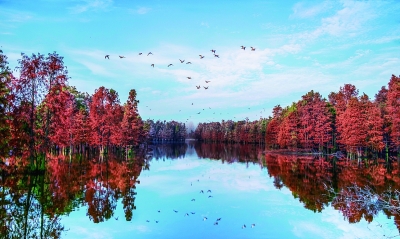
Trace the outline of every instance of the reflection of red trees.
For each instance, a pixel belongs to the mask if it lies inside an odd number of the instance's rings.
[[[303,202],[305,207],[314,211],[320,211],[330,203],[333,203],[334,208],[341,211],[345,217],[351,222],[358,222],[363,218],[369,222],[373,221],[373,217],[381,210],[388,216],[395,216],[395,224],[400,228],[400,220],[396,219],[397,214],[384,208],[395,207],[400,203],[396,200],[390,200],[386,190],[400,190],[400,166],[397,161],[389,165],[383,160],[365,162],[365,164],[360,164],[354,161],[333,161],[330,159],[293,156],[289,155],[265,154],[265,164],[268,169],[269,174],[274,177],[274,184],[277,188],[288,187],[292,192],[293,196]],[[378,199],[380,197],[384,197],[389,204],[384,207],[379,207],[370,202]],[[331,190],[344,191],[332,201],[332,194],[325,185],[335,187]],[[367,188],[363,194],[359,194],[362,188]],[[369,201],[364,201],[367,197]]]
[[[230,144],[216,143],[195,143],[194,147],[199,158],[207,158],[220,160],[223,162],[233,163],[234,162],[257,162],[260,157],[260,153],[264,149],[259,146],[253,145]]]
[[[140,158],[137,158],[133,161],[122,161],[114,156],[110,156],[101,163],[96,160],[77,162],[74,158],[71,163],[69,156],[58,155],[60,156],[49,156],[49,167],[48,171],[49,189],[53,197],[50,208],[48,207],[47,213],[53,215],[72,211],[71,206],[76,206],[83,202],[88,206],[88,217],[96,223],[110,219],[113,215],[118,199],[122,197],[126,219],[131,220],[135,208],[134,203],[136,192],[134,191],[137,180],[142,167]]]
[[[329,199],[326,195],[324,184],[331,182],[332,172],[328,169],[329,162],[322,159],[315,159],[311,157],[302,157],[282,155],[265,154],[265,159],[269,174],[275,178],[278,178],[280,183],[279,188],[284,185],[290,189],[295,198],[299,198],[300,202],[303,202],[305,207],[316,212],[320,212],[328,205]]]

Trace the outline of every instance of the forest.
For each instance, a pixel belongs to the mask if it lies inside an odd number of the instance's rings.
[[[300,100],[284,108],[278,105],[273,108],[272,116],[253,121],[245,120],[236,122],[229,120],[220,122],[200,123],[195,130],[196,139],[207,142],[229,142],[247,144],[265,144],[266,149],[275,150],[307,151],[317,153],[334,153],[340,150],[346,153],[351,158],[367,155],[377,156],[381,154],[389,155],[400,153],[400,77],[392,75],[387,88],[383,85],[372,101],[365,93],[359,95],[359,91],[354,85],[346,84],[337,92],[331,92],[327,99],[317,92],[311,91],[302,96]]]
[[[194,132],[187,133],[186,124],[174,121],[143,120],[138,111],[138,101],[135,89],[130,90],[127,101],[121,104],[117,91],[100,86],[92,95],[80,92],[73,86],[68,85],[68,72],[61,56],[55,52],[47,55],[37,54],[30,56],[22,54],[16,69],[20,73],[16,77],[8,65],[7,56],[0,52],[0,155],[4,155],[2,163],[7,159],[7,165],[33,165],[37,168],[44,164],[44,155],[49,152],[59,154],[97,152],[104,154],[110,151],[129,154],[135,148],[148,142],[182,142],[188,137],[193,137],[200,141],[265,145],[266,149],[277,150],[303,151],[328,154],[342,151],[353,157],[400,154],[400,77],[392,75],[387,86],[383,86],[372,100],[365,93],[361,94],[354,85],[347,84],[340,88],[338,92],[331,92],[327,99],[313,90],[302,96],[300,100],[284,108],[278,105],[273,108],[272,116],[253,121],[246,120],[240,121],[225,120],[221,122],[199,123]]]
[[[124,104],[120,103],[118,94],[115,90],[100,87],[91,95],[80,92],[74,87],[68,84],[68,72],[63,62],[63,58],[54,52],[46,56],[41,54],[29,56],[22,54],[22,58],[18,62],[19,77],[14,76],[8,66],[7,57],[0,51],[0,155],[7,155],[7,163],[17,165],[33,165],[37,168],[43,163],[41,159],[47,152],[60,153],[81,153],[87,151],[97,151],[104,154],[110,151],[121,151],[130,149],[137,146],[146,139],[149,125],[145,125],[138,112],[136,93],[134,89],[130,90],[128,98]]]
[[[80,92],[73,86],[68,85],[68,72],[61,56],[54,52],[46,56],[41,54],[29,56],[23,54],[16,69],[20,74],[17,78],[8,66],[7,56],[0,52],[0,153],[3,163],[7,157],[7,164],[41,166],[45,153],[66,154],[99,152],[103,154],[109,151],[123,153],[134,152],[131,150],[149,142],[183,142],[186,137],[186,124],[173,121],[155,121],[150,119],[143,121],[139,113],[137,95],[134,89],[130,90],[127,101],[121,105],[118,94],[115,90],[100,86],[92,95]]]

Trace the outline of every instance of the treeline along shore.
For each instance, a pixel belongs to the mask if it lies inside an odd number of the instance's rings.
[[[37,54],[28,55],[22,54],[15,71],[9,69],[6,55],[0,49],[0,156],[2,165],[23,165],[38,168],[44,166],[46,153],[63,154],[99,152],[104,155],[110,151],[129,155],[137,148],[145,148],[147,142],[183,142],[186,137],[194,138],[200,141],[251,144],[260,144],[272,150],[306,151],[329,154],[341,150],[351,157],[366,155],[400,155],[400,78],[394,75],[390,78],[388,87],[383,86],[372,101],[366,94],[360,94],[354,85],[346,84],[337,92],[331,92],[326,100],[318,92],[310,91],[298,101],[284,108],[278,105],[273,108],[272,116],[253,121],[246,120],[240,121],[225,120],[221,122],[199,123],[194,132],[187,133],[186,124],[174,121],[156,121],[149,119],[145,121],[139,115],[135,89],[130,90],[127,101],[121,105],[117,91],[100,86],[92,95],[80,92],[68,83],[68,72],[61,57],[55,52],[47,55]],[[18,76],[14,75],[14,71],[19,72]]]
[[[220,122],[200,123],[194,133],[196,139],[207,142],[219,142],[253,144],[265,144],[266,149],[280,151],[298,151],[330,154],[339,151],[346,152],[350,158],[365,156],[388,156],[394,154],[400,155],[400,78],[392,74],[387,87],[383,85],[372,100],[366,93],[360,94],[354,85],[346,84],[337,92],[331,92],[327,99],[317,92],[311,91],[306,94],[298,101],[284,108],[278,105],[273,108],[272,116],[253,121],[245,120],[235,122],[230,120]]]
[[[0,49],[0,155],[2,164],[18,166],[29,166],[34,169],[43,168],[46,154],[100,153],[104,154],[109,152],[129,154],[149,141],[180,141],[184,141],[186,134],[185,124],[173,121],[165,122],[149,120],[143,121],[138,111],[138,102],[135,89],[130,90],[127,101],[121,105],[118,94],[115,90],[101,86],[91,95],[79,91],[68,83],[68,73],[61,56],[54,52],[47,55],[37,54],[30,56],[22,54],[15,70],[9,69],[7,57]],[[14,75],[15,71],[19,73]]]

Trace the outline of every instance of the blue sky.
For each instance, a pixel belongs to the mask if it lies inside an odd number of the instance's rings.
[[[9,58],[10,67],[15,67],[22,51],[29,55],[36,53],[46,54],[55,51],[62,56],[69,71],[70,84],[90,94],[100,86],[115,89],[119,94],[121,102],[125,102],[130,89],[137,89],[139,101],[139,111],[143,118],[199,122],[218,121],[225,119],[241,120],[247,117],[251,120],[269,116],[273,107],[278,104],[286,106],[299,99],[310,90],[318,91],[326,98],[331,91],[338,91],[339,87],[347,83],[353,84],[372,98],[382,86],[387,84],[392,74],[400,75],[400,1],[226,1],[150,1],[84,0],[0,0],[0,47]],[[211,49],[215,49],[220,58],[213,57]],[[241,50],[240,45],[247,46],[246,50]],[[250,46],[255,47],[256,51],[250,51]],[[196,89],[195,85],[201,85],[201,89]],[[206,56],[200,60],[199,54]],[[127,57],[119,60],[119,55]],[[108,53],[110,60],[104,58]],[[148,51],[154,54],[147,56]],[[188,60],[193,64],[185,64]],[[209,87],[206,91],[203,86]]]

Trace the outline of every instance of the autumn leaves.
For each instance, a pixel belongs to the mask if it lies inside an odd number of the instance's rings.
[[[54,52],[46,56],[40,54],[29,56],[23,54],[18,67],[21,76],[15,76],[8,70],[6,57],[1,54],[0,72],[8,72],[6,77],[1,77],[0,89],[4,89],[0,97],[3,110],[0,121],[1,136],[3,136],[0,147],[3,152],[11,153],[12,157],[30,154],[31,163],[35,163],[37,153],[44,153],[50,151],[67,149],[71,152],[89,147],[98,149],[102,152],[109,149],[137,146],[145,137],[145,132],[143,128],[143,123],[138,112],[135,90],[130,90],[127,102],[121,105],[116,91],[102,87],[98,88],[93,95],[79,92],[73,87],[68,85],[67,70],[63,63],[63,58]]]
[[[283,109],[279,104],[273,108],[273,116],[267,119],[262,119],[251,122],[247,120],[238,122],[228,121],[205,123],[199,124],[196,130],[196,137],[200,140],[215,142],[257,143],[265,143],[270,149],[298,149],[315,150],[319,152],[334,152],[338,150],[346,151],[351,156],[360,156],[369,152],[375,153],[384,151],[400,152],[400,77],[392,76],[389,83],[389,88],[383,87],[375,96],[375,100],[371,100],[366,94],[359,96],[358,91],[354,85],[347,84],[340,88],[339,92],[332,92],[326,100],[317,92],[311,91],[301,97],[302,99]]]

